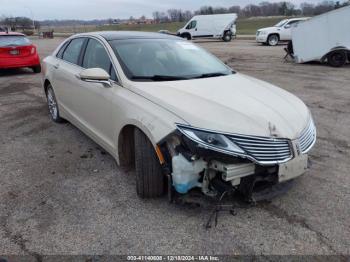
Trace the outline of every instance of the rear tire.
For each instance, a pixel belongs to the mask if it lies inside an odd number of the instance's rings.
[[[37,65],[39,66],[32,67],[33,72],[36,73],[41,73],[41,65]]]
[[[224,42],[230,42],[232,39],[232,34],[229,30],[229,32],[226,32],[223,37],[224,38],[222,38]]]
[[[136,187],[138,196],[142,198],[154,198],[162,196],[164,193],[164,189],[165,181],[161,166],[155,150],[152,144],[146,136],[142,131],[136,128],[134,133],[135,139],[135,158],[136,180]]]
[[[329,54],[328,53],[327,60],[329,65],[333,67],[341,67],[345,65],[347,60],[347,55],[345,51],[335,51]]]
[[[279,40],[279,36],[276,34],[272,34],[268,36],[267,43],[270,46],[276,46],[278,44]]]
[[[51,119],[55,122],[57,123],[61,123],[64,122],[64,119],[60,117],[59,110],[55,94],[53,89],[51,85],[48,85],[46,89],[46,94],[48,107]]]

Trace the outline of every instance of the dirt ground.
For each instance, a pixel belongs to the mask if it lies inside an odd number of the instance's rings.
[[[350,66],[338,69],[318,64],[297,65],[283,61],[283,46],[271,47],[261,46],[250,40],[236,40],[230,43],[203,41],[201,45],[211,51],[238,71],[267,81],[279,86],[300,97],[311,110],[318,129],[318,141],[311,154],[312,167],[307,174],[297,179],[291,190],[282,196],[248,209],[238,209],[235,217],[225,213],[220,214],[218,227],[207,230],[203,228],[210,215],[210,210],[188,208],[169,204],[166,198],[155,200],[141,200],[136,196],[134,174],[118,168],[114,160],[97,145],[71,124],[55,124],[49,120],[40,78],[29,70],[0,71],[0,254],[24,254],[33,256],[33,261],[40,260],[40,255],[57,254],[221,254],[280,254],[337,254],[350,255],[350,116]],[[63,39],[35,40],[42,58],[48,55]]]

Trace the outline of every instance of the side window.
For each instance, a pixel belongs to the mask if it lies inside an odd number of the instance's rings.
[[[85,38],[76,38],[78,39],[73,39],[69,44],[65,50],[63,54],[62,59],[66,61],[74,64],[78,64],[79,57],[80,55],[81,49],[85,40]]]
[[[87,69],[90,68],[100,68],[105,70],[105,71],[110,73],[111,67],[111,62],[106,50],[105,49],[103,45],[98,41],[93,39],[90,39],[87,45],[85,53],[83,60],[83,67]]]
[[[290,28],[294,25],[295,25],[301,21],[299,20],[294,20],[296,21],[292,21],[288,23],[285,27],[286,28]]]
[[[192,25],[191,28],[196,28],[197,24],[197,21],[192,21]]]
[[[186,29],[192,29],[196,27],[197,23],[198,22],[194,20],[192,21],[187,25]]]
[[[70,41],[69,41],[65,43],[61,48],[57,54],[56,57],[62,59],[63,52],[64,52],[66,48]]]

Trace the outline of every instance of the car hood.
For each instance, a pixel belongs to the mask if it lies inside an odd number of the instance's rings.
[[[261,31],[271,32],[269,31],[274,31],[279,27],[265,27],[267,28],[262,28],[257,31],[263,32]]]
[[[247,76],[242,74],[235,74],[227,76],[192,80],[159,82],[133,82],[131,88],[137,93],[159,105],[175,114],[193,127],[203,128],[220,132],[261,136],[270,137],[272,136],[293,139],[297,138],[305,127],[306,127],[310,117],[309,111],[303,102],[295,96],[279,88],[267,83]]]

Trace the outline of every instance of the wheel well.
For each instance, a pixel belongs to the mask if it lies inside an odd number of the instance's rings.
[[[272,33],[268,35],[267,39],[269,39],[270,36],[275,35],[277,36],[280,41],[280,35],[277,33]]]
[[[47,92],[47,88],[50,84],[49,80],[46,79],[44,83],[44,88],[45,94]]]
[[[347,58],[350,62],[350,50],[343,47],[336,47],[334,48],[333,48],[325,55],[321,58],[322,63],[323,62],[327,59],[329,55],[335,52],[342,51],[347,55]]]
[[[183,39],[185,36],[191,37],[191,34],[187,32],[183,33],[180,35]]]
[[[137,127],[132,125],[128,125],[124,127],[120,133],[118,140],[118,151],[120,166],[125,167],[134,167],[135,165],[135,148],[134,131]]]

